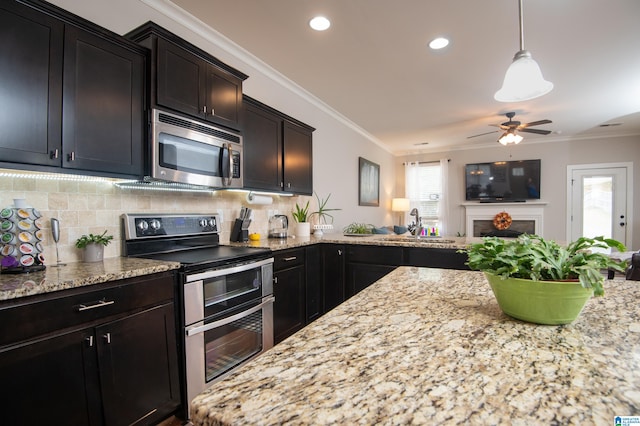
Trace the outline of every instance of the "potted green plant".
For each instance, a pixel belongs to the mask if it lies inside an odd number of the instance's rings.
[[[564,247],[552,240],[546,240],[538,236],[523,234],[516,239],[506,240],[495,237],[485,237],[482,242],[473,244],[461,252],[466,252],[468,256],[467,264],[471,269],[483,271],[503,312],[508,315],[525,321],[542,324],[564,324],[572,322],[579,315],[587,301],[593,295],[601,297],[604,293],[603,283],[604,279],[603,270],[613,270],[624,272],[626,265],[611,258],[608,254],[597,250],[614,248],[620,251],[626,251],[625,245],[615,240],[602,237],[591,238],[582,237]]]
[[[309,214],[309,218],[310,220],[313,216],[317,216],[317,223],[314,227],[314,235],[319,236],[323,235],[323,230],[333,229],[332,223],[334,218],[327,212],[334,211],[338,211],[342,209],[328,208],[327,205],[329,199],[331,195],[331,192],[325,199],[321,199],[315,191],[314,194],[316,197],[318,205],[318,210]],[[331,223],[327,223],[329,218]]]
[[[345,227],[342,232],[346,235],[365,235],[372,234],[374,226],[370,224],[359,223],[353,222]]]
[[[114,237],[108,234],[106,229],[102,234],[98,235],[91,234],[82,236],[76,240],[75,245],[78,248],[83,250],[83,258],[85,262],[98,262],[103,260],[104,254],[104,247],[108,245]]]
[[[295,236],[300,237],[308,237],[310,234],[310,223],[308,222],[309,214],[309,201],[307,201],[305,206],[301,207],[297,202],[295,205],[295,209],[292,213],[293,218],[296,222],[295,232]]]

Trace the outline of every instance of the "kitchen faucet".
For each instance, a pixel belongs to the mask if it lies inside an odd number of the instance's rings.
[[[416,218],[415,223],[416,221],[415,236],[417,240],[421,234],[424,228],[423,228],[420,215],[419,216],[419,212],[417,208],[413,208],[410,212],[410,216],[415,216]]]

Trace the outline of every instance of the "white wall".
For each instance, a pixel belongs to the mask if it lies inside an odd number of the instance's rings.
[[[606,139],[585,139],[560,142],[538,143],[525,141],[516,146],[504,147],[496,143],[496,147],[468,150],[403,156],[396,158],[396,190],[399,195],[404,193],[403,161],[431,161],[446,158],[451,159],[449,166],[450,226],[452,233],[465,232],[464,208],[460,205],[465,201],[464,174],[464,166],[468,163],[532,159],[542,159],[541,186],[541,200],[549,203],[545,209],[544,232],[545,237],[562,241],[566,240],[566,177],[568,165],[624,162],[633,162],[634,170],[633,188],[640,188],[640,136]],[[634,212],[633,223],[629,224],[633,230],[633,242],[627,243],[628,249],[640,249],[640,196],[635,196],[629,210]]]

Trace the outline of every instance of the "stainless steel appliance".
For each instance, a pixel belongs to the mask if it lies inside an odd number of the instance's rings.
[[[188,405],[195,396],[239,366],[273,346],[273,255],[269,249],[220,245],[218,231],[220,224],[218,215],[124,214],[122,218],[124,255],[180,262],[180,283],[177,293],[177,297],[182,307],[178,324],[182,334],[183,390],[185,405],[182,416],[188,418]]]
[[[286,215],[273,215],[269,220],[269,232],[268,234],[269,238],[287,238],[288,228],[288,219]]]
[[[220,188],[242,188],[243,184],[241,168],[242,154],[242,134],[160,110],[154,109],[152,113],[152,135],[150,169],[150,178],[166,181]]]

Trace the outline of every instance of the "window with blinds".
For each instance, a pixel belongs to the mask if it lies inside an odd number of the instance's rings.
[[[440,209],[440,203],[442,191],[442,176],[440,162],[423,163],[407,169],[406,190],[407,196],[410,200],[412,208],[417,208],[423,220],[434,221],[439,221]]]

